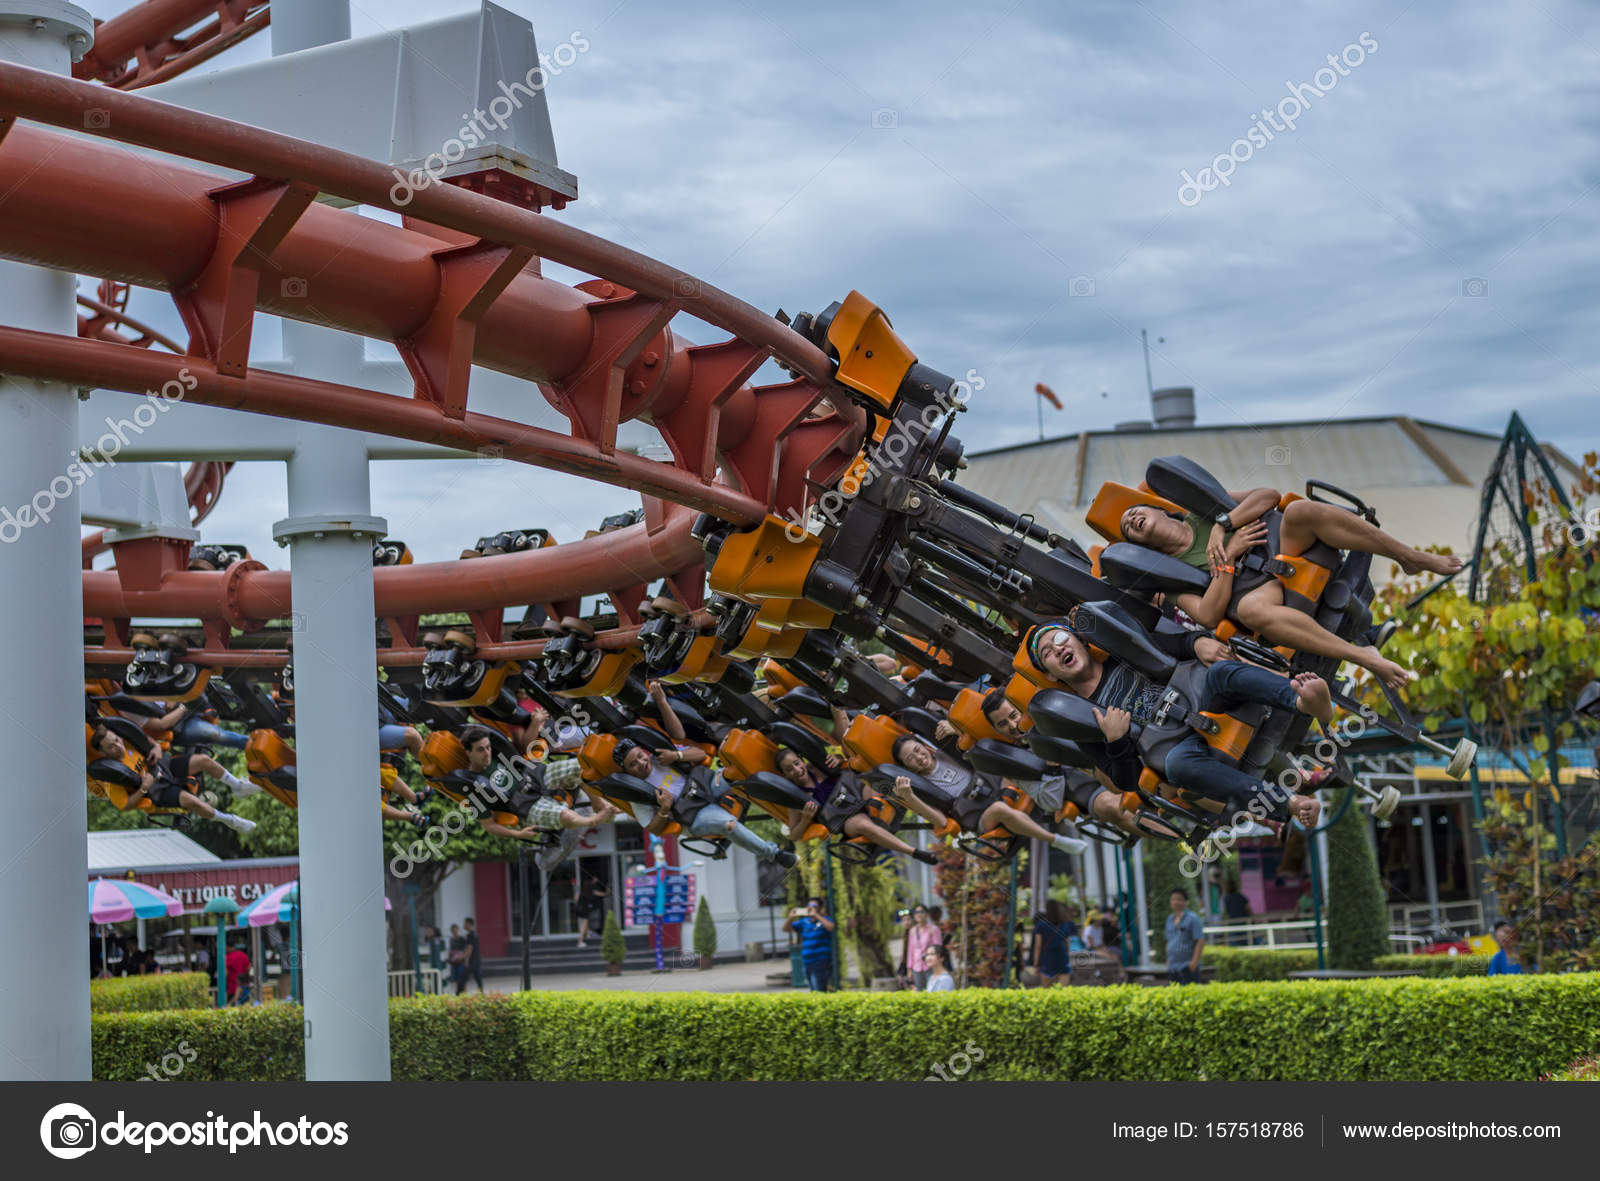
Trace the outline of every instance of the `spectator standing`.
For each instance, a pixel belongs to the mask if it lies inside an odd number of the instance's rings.
[[[232,1005],[247,1005],[251,1000],[250,982],[251,961],[247,953],[240,947],[236,946],[227,951],[224,963],[227,994],[227,1004]]]
[[[1189,899],[1186,889],[1177,886],[1170,893],[1170,913],[1165,924],[1165,939],[1169,982],[1176,984],[1198,983],[1200,960],[1205,941],[1203,925],[1198,915],[1188,909]]]
[[[1046,902],[1044,910],[1035,920],[1029,964],[1038,972],[1040,987],[1051,987],[1061,978],[1070,976],[1069,939],[1075,933],[1076,927],[1067,916],[1066,909],[1061,902],[1051,899]]]
[[[1499,948],[1491,959],[1487,972],[1488,975],[1524,974],[1526,969],[1522,961],[1518,947],[1519,940],[1515,929],[1510,922],[1502,920],[1493,928],[1493,935]]]
[[[930,945],[927,949],[924,958],[924,966],[928,976],[925,992],[939,992],[954,991],[956,986],[951,971],[948,949],[942,943]]]
[[[934,945],[943,943],[942,931],[931,921],[929,909],[924,905],[917,905],[912,912],[912,926],[906,931],[904,959],[911,974],[912,986],[920,991],[926,989],[929,975],[925,965],[926,950]]]
[[[835,922],[823,913],[821,899],[811,898],[806,908],[792,910],[783,928],[800,935],[802,961],[810,989],[817,992],[832,991],[834,981],[834,938]]]
[[[475,981],[481,994],[484,993],[482,971],[481,948],[474,921],[469,917],[464,920],[463,952],[462,971],[457,981],[456,995],[464,995],[469,978]]]
[[[466,963],[466,941],[457,923],[450,926],[450,938],[447,955],[447,961],[450,967],[450,980],[457,987],[457,996],[464,990]]]

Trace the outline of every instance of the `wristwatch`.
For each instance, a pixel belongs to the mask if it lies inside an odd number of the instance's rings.
[[[1233,526],[1229,512],[1225,511],[1217,515],[1214,519],[1215,523],[1221,526],[1226,530],[1231,530]]]

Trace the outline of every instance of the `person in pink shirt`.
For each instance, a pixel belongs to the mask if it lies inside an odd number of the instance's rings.
[[[943,944],[942,934],[938,926],[931,922],[927,907],[919,904],[913,911],[913,921],[905,936],[905,962],[912,979],[913,987],[918,991],[925,990],[930,974],[925,963],[925,953],[928,947]]]

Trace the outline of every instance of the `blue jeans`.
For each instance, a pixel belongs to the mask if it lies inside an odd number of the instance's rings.
[[[393,724],[380,724],[378,730],[379,750],[400,750],[405,748],[405,735],[406,727]]]
[[[736,845],[754,854],[763,861],[772,861],[780,849],[775,843],[764,840],[741,823],[736,823],[734,816],[719,805],[711,804],[701,808],[690,825],[686,826],[685,831],[692,837],[715,837],[726,836]],[[731,832],[725,831],[729,821],[735,821],[735,826]]]
[[[810,991],[825,992],[832,990],[834,978],[834,967],[832,959],[825,960],[805,961],[804,968]]]
[[[1286,800],[1275,798],[1286,793],[1270,788],[1259,779],[1222,761],[1199,733],[1190,732],[1167,754],[1163,777],[1174,786],[1193,791],[1243,812],[1254,799],[1261,798],[1269,816],[1281,818],[1287,815]],[[1208,668],[1200,708],[1212,712],[1226,712],[1243,704],[1256,703],[1294,711],[1297,707],[1297,696],[1287,678],[1239,661],[1221,661]]]
[[[174,736],[178,744],[184,746],[217,745],[243,750],[248,744],[248,735],[223,729],[205,720],[195,717],[191,717],[179,723],[174,729]]]

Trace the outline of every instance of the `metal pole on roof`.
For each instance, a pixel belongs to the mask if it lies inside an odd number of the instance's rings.
[[[1153,396],[1153,380],[1150,362],[1147,330],[1141,328],[1141,339],[1147,378],[1147,396]]]

